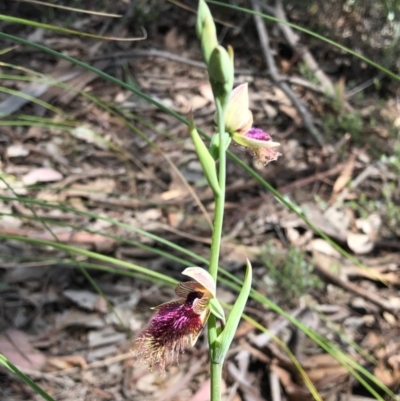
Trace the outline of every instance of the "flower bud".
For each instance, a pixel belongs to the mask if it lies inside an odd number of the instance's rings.
[[[199,3],[197,19],[196,24],[196,29],[197,35],[201,43],[203,57],[208,67],[210,58],[213,51],[218,45],[217,37],[216,33],[216,29],[211,13],[207,5],[204,0],[200,0]]]
[[[234,70],[233,61],[230,55],[226,49],[219,45],[213,50],[210,58],[209,67],[209,72],[210,80],[213,90],[215,97],[219,98],[223,106],[228,103],[228,98],[231,92],[233,85],[234,74]]]

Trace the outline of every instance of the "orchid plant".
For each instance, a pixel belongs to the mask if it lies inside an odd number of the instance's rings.
[[[181,272],[195,281],[180,282],[174,291],[178,298],[155,307],[156,312],[146,329],[135,340],[135,353],[138,359],[152,368],[156,366],[162,371],[170,364],[176,361],[179,355],[186,347],[194,345],[204,327],[208,322],[208,338],[210,361],[211,401],[221,401],[222,365],[237,328],[251,289],[252,273],[251,265],[248,259],[243,286],[235,303],[226,319],[216,294],[216,285],[224,212],[226,177],[226,151],[232,139],[238,144],[248,149],[255,158],[256,165],[260,167],[278,158],[280,154],[277,150],[279,143],[273,141],[269,133],[253,126],[253,115],[249,108],[248,84],[242,84],[233,89],[234,77],[233,50],[230,46],[226,49],[218,44],[215,25],[209,9],[204,0],[199,1],[196,28],[214,97],[216,109],[215,118],[217,129],[208,148],[195,127],[193,116],[189,116],[189,131],[205,176],[214,196],[215,208],[212,239],[208,271],[200,267],[190,267]]]

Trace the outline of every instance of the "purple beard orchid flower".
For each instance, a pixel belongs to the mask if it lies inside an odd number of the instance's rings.
[[[210,314],[209,300],[215,298],[216,288],[214,280],[207,271],[199,267],[191,267],[184,270],[182,274],[186,275],[197,281],[180,282],[175,289],[175,293],[180,298],[162,304],[153,308],[157,311],[152,318],[147,328],[139,335],[135,341],[135,348],[134,353],[138,361],[144,363],[151,369],[157,365],[163,373],[166,366],[178,360],[179,354],[186,348],[195,344],[197,339],[206,323]]]
[[[252,113],[249,109],[248,83],[240,85],[233,90],[229,101],[225,111],[225,128],[235,142],[250,149],[250,151],[255,158],[258,167],[265,165],[272,161],[276,160],[281,155],[276,149],[280,144],[272,141],[270,134],[265,132],[259,128],[252,127],[253,121],[253,117]]]

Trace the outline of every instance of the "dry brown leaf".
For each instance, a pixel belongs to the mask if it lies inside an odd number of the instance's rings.
[[[32,346],[29,338],[24,332],[14,329],[10,329],[0,335],[0,354],[3,354],[8,360],[19,368],[40,371],[46,362],[46,356]]]
[[[328,256],[335,258],[339,260],[340,258],[340,253],[330,244],[325,240],[321,238],[318,238],[311,240],[307,247],[307,250],[310,251],[322,253]]]
[[[114,179],[110,178],[97,178],[99,179],[92,180],[84,184],[80,184],[76,183],[72,185],[70,189],[67,192],[69,196],[77,196],[78,193],[84,196],[89,192],[96,192],[102,195],[111,193],[115,191],[116,187],[116,183]]]
[[[186,96],[182,94],[177,94],[175,97],[175,103],[179,105],[179,112],[183,114],[187,114],[191,111],[195,111],[196,110],[201,109],[209,103],[208,99],[200,95]]]
[[[172,227],[177,228],[182,224],[185,219],[185,215],[183,213],[169,212],[167,216],[168,222],[168,224]]]
[[[263,97],[268,98],[278,103],[280,107],[282,105],[288,106],[292,106],[292,102],[291,101],[287,96],[284,91],[276,87],[274,87],[273,92],[273,94],[269,93],[263,93]]]
[[[209,102],[210,101],[206,98],[202,96],[198,95],[194,95],[194,96],[190,98],[189,103],[191,107],[192,110],[195,111],[204,108]]]
[[[182,35],[180,35],[178,29],[174,27],[168,31],[164,36],[164,42],[168,50],[177,50],[180,48],[184,47],[186,43],[185,37]]]
[[[46,371],[59,370],[64,370],[72,368],[78,366],[84,369],[87,367],[87,363],[85,359],[81,356],[77,355],[69,355],[65,356],[61,356],[51,357],[47,358],[47,362]]]
[[[49,168],[38,168],[33,170],[32,170],[27,174],[22,177],[22,182],[26,185],[33,185],[37,183],[53,182],[63,180],[63,175],[59,172],[53,169]]]
[[[213,102],[214,100],[213,91],[212,93],[212,88],[209,82],[208,82],[201,84],[199,87],[199,92],[202,96],[203,97],[209,101],[207,102]]]
[[[78,139],[82,140],[88,143],[96,145],[99,148],[104,150],[109,148],[109,141],[104,138],[98,133],[89,127],[84,125],[82,125],[75,128],[70,131],[71,135]]]
[[[355,166],[356,157],[353,154],[348,161],[346,165],[339,176],[338,177],[335,182],[332,190],[333,194],[334,195],[338,194],[341,190],[345,188],[348,183],[350,182]]]
[[[204,381],[200,388],[190,400],[191,401],[210,401],[210,381],[209,379],[205,381]]]
[[[400,385],[400,364],[399,355],[394,355],[385,360],[380,360],[378,364],[374,370],[375,377],[385,385],[390,388],[394,388]]]
[[[376,239],[378,236],[379,231],[382,224],[382,220],[380,216],[376,213],[371,213],[367,218],[363,219],[357,219],[355,222],[356,227],[364,233],[368,235],[372,240]]]
[[[65,312],[56,317],[56,330],[61,330],[65,328],[72,327],[98,328],[105,326],[105,321],[96,314],[90,314],[82,312],[78,310],[71,309],[67,309]]]
[[[145,393],[157,393],[159,389],[159,373],[155,371],[151,372],[149,372],[138,379],[136,385],[137,389]]]
[[[7,147],[6,152],[6,156],[9,158],[19,157],[23,157],[27,156],[30,152],[30,150],[21,144],[14,144],[16,145],[11,145]]]
[[[187,195],[188,195],[189,192],[186,186],[182,180],[182,177],[175,171],[176,170],[171,168],[170,171],[171,177],[171,181],[168,190],[164,192],[159,196],[156,197],[160,198],[165,201],[181,198]]]
[[[337,361],[329,354],[316,354],[318,355],[308,356],[306,360],[302,361],[302,364],[308,376],[316,387],[318,391],[323,391],[333,385],[337,385],[343,382],[349,375],[348,371]]]
[[[313,204],[307,204],[303,206],[304,212],[310,221],[321,230],[330,236],[341,241],[345,241],[347,237],[347,232],[350,221],[349,217],[345,210],[342,210],[338,208],[331,207],[323,212],[317,207]]]
[[[290,401],[307,401],[313,399],[311,395],[307,389],[294,383],[289,372],[286,370],[273,363],[270,368],[278,377]]]
[[[364,234],[356,233],[349,232],[347,235],[347,243],[350,249],[357,254],[364,254],[368,253],[372,251],[374,247],[374,243],[371,240],[368,235]]]
[[[96,294],[86,290],[65,290],[63,293],[65,297],[83,309],[90,311],[97,311],[101,313],[107,313],[107,306],[106,302],[103,298]]]
[[[301,118],[298,113],[297,109],[292,106],[282,105],[284,104],[279,104],[279,110],[291,118],[295,123],[297,125],[301,124]]]
[[[93,348],[98,347],[103,347],[107,345],[113,344],[114,345],[126,339],[126,333],[117,332],[111,327],[107,327],[102,330],[90,331],[88,335],[88,339],[89,347]]]

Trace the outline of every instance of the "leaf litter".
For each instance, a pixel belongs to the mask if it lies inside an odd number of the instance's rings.
[[[314,233],[301,219],[278,203],[239,167],[229,162],[226,214],[221,265],[234,275],[242,275],[244,256],[249,256],[255,266],[254,288],[298,319],[300,323],[332,341],[348,357],[365,367],[395,393],[400,389],[399,335],[400,285],[398,203],[400,198],[395,156],[389,154],[389,162],[373,161],[366,150],[343,135],[343,140],[320,148],[309,142],[297,111],[280,88],[271,89],[269,78],[253,72],[264,68],[256,47],[247,45],[251,59],[237,51],[236,62],[247,73],[237,75],[238,82],[251,82],[254,118],[280,140],[285,158],[261,172],[264,178],[295,202],[316,227],[361,260],[363,267],[342,256],[326,239]],[[55,65],[48,60],[34,58],[17,49],[12,54],[21,65],[48,74],[77,90],[56,87],[52,81],[23,85],[8,79],[4,85],[60,107],[75,123],[68,131],[54,126],[1,128],[0,137],[8,145],[2,154],[0,192],[5,197],[22,196],[49,202],[30,206],[14,200],[1,200],[0,234],[12,234],[57,241],[110,255],[180,279],[181,264],[154,254],[151,250],[170,251],[155,241],[104,220],[52,208],[51,203],[68,206],[144,229],[208,258],[210,230],[207,220],[187,189],[189,184],[209,215],[213,210],[212,198],[201,177],[186,128],[137,97],[80,70],[61,62]],[[207,400],[208,381],[207,352],[204,340],[183,355],[179,366],[171,366],[164,377],[136,365],[131,353],[132,339],[144,327],[151,312],[149,308],[168,299],[171,290],[138,277],[111,273],[117,266],[85,257],[74,258],[67,252],[8,239],[1,243],[0,296],[2,301],[0,351],[58,400],[138,399]],[[182,114],[194,109],[197,123],[209,133],[214,129],[213,108],[204,68],[173,59],[178,55],[190,61],[198,60],[198,49],[192,45],[192,24],[185,11],[166,7],[165,21],[177,26],[131,46],[145,53],[136,58],[133,50],[122,48],[125,56],[100,65],[111,69],[112,75],[128,77],[141,89]],[[312,399],[295,364],[273,340],[246,322],[241,323],[225,371],[226,400]],[[371,397],[347,369],[301,331],[272,310],[252,301],[246,311],[288,346],[324,399],[356,400]],[[66,118],[13,95],[0,95],[5,120],[28,114],[57,122]],[[58,36],[54,33],[41,33],[43,41],[84,60],[93,40]],[[80,89],[109,103],[118,99],[119,111],[161,149],[156,153],[142,137],[133,134],[110,111],[78,94]],[[327,110],[317,92],[295,83],[296,96],[307,101],[316,118]],[[398,120],[398,105],[389,97],[383,108],[363,104],[379,121]],[[0,389],[0,397],[25,400],[28,390],[10,375],[1,372],[9,390]],[[80,272],[80,266],[95,264],[98,269],[89,272],[123,321],[125,328]],[[111,42],[100,46],[96,56],[107,58],[119,45]],[[81,28],[90,31],[101,21],[98,15],[80,20]],[[287,74],[295,79],[299,71],[280,54]],[[167,53],[168,58],[146,54],[149,44]],[[251,165],[252,160],[237,146],[232,151]],[[235,292],[223,286],[224,298],[231,302]],[[379,136],[391,143],[384,124],[379,128]],[[142,242],[150,249],[136,248],[123,240]],[[241,37],[230,38],[240,49]],[[390,145],[382,144],[382,152],[389,153]],[[19,27],[20,35],[28,35],[26,28]],[[165,156],[178,168],[172,169]]]

